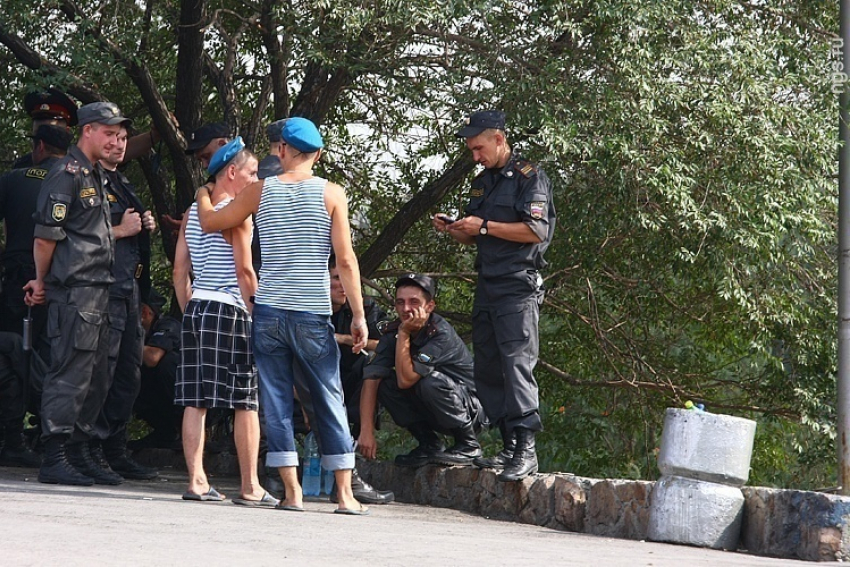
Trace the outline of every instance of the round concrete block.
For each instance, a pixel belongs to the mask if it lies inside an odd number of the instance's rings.
[[[653,541],[681,543],[717,549],[735,550],[738,545],[743,517],[744,497],[740,489],[735,487],[673,476],[664,476],[656,482],[651,495],[651,499],[648,530],[648,538]]]
[[[674,475],[712,482],[721,483],[739,487],[747,482],[756,426],[755,421],[731,416],[669,407],[666,412],[658,460],[658,465],[662,475]]]

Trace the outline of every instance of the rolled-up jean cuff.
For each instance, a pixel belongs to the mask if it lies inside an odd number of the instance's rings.
[[[355,453],[345,453],[347,454],[329,455],[322,455],[321,460],[321,464],[324,469],[330,471],[353,469],[355,465]]]
[[[280,467],[299,466],[299,459],[297,451],[287,451],[273,452],[269,451],[266,456],[266,466],[271,467]]]

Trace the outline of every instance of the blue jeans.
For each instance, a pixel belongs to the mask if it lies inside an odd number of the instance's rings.
[[[319,438],[322,451],[322,466],[327,470],[353,469],[355,461],[353,441],[349,429],[339,370],[339,351],[329,316],[279,309],[264,305],[255,305],[253,312],[253,334],[255,362],[259,373],[260,404],[265,415],[268,450],[266,462],[268,467],[298,466],[298,456],[292,423],[294,375],[296,371],[302,372],[310,391],[314,407],[315,422],[310,425]]]

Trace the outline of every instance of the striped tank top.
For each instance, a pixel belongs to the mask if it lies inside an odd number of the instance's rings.
[[[194,279],[192,283],[193,297],[200,299],[212,299],[240,307],[246,309],[238,283],[232,245],[227,242],[220,232],[204,234],[198,221],[197,204],[193,203],[190,209],[186,227],[185,236],[190,255]],[[227,198],[215,206],[216,211],[226,205],[233,199]]]
[[[325,179],[314,177],[298,182],[281,182],[277,175],[265,179],[256,220],[259,232],[262,262],[259,285],[256,295],[256,303],[286,310],[325,315],[331,315],[329,272],[327,264],[331,249],[331,220],[324,202]]]

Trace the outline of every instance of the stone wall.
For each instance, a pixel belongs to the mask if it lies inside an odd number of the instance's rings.
[[[568,474],[539,474],[516,483],[500,483],[493,472],[472,467],[450,467],[428,466],[417,469],[403,469],[386,462],[371,461],[358,464],[361,475],[379,489],[394,491],[398,501],[462,510],[490,518],[520,522],[562,530],[625,539],[641,540],[646,538],[653,482],[587,479]],[[739,549],[753,554],[813,561],[850,560],[850,498],[812,492],[745,487],[743,491],[746,501]]]

